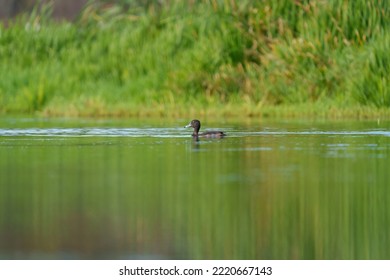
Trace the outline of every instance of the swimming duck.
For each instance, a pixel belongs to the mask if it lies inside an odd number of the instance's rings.
[[[224,132],[220,131],[208,131],[200,133],[199,132],[201,125],[200,121],[195,119],[194,119],[186,126],[184,127],[186,128],[191,127],[195,130],[194,131],[192,135],[194,137],[198,137],[217,138],[221,138],[227,135]]]

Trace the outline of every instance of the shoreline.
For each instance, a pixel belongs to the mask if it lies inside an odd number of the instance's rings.
[[[341,120],[390,120],[390,108],[375,108],[371,106],[360,106],[360,105],[341,108],[337,106],[331,106],[320,104],[303,104],[289,105],[267,106],[260,106],[245,104],[221,104],[217,106],[187,105],[166,105],[162,104],[148,105],[135,105],[121,104],[119,105],[78,108],[74,106],[55,108],[49,107],[43,110],[29,113],[11,112],[4,112],[0,113],[0,117],[10,117],[14,116],[59,118],[63,117],[76,118],[116,118],[120,119],[133,118],[191,118],[195,117],[199,118],[232,119],[318,119]]]

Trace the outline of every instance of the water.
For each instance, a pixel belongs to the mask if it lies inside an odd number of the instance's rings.
[[[0,259],[390,259],[390,187],[389,183],[390,147],[390,131],[388,122],[319,122],[297,121],[204,122],[203,127],[223,130],[229,135],[223,139],[193,141],[190,130],[183,128],[190,120],[66,120],[8,118],[0,120]]]

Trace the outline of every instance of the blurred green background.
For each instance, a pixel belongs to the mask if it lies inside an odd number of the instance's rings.
[[[35,1],[9,1],[2,4],[20,3],[12,8],[4,9],[3,16],[9,16],[0,26],[0,112],[4,114],[29,114],[73,116],[187,116],[194,114],[216,116],[283,116],[388,117],[390,101],[389,85],[390,75],[390,22],[390,3],[382,0],[328,1],[248,1],[209,0],[189,1],[82,1],[72,6],[76,1]],[[26,9],[22,9],[21,3],[25,3]]]

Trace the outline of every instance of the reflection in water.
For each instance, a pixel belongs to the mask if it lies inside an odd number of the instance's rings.
[[[390,255],[389,202],[388,176],[390,138],[383,134],[369,135],[360,134],[304,133],[247,133],[231,131],[225,139],[193,141],[186,131],[177,131],[178,137],[137,136],[115,137],[105,134],[79,137],[57,133],[56,137],[45,135],[1,135],[0,143],[0,259],[45,259],[149,259],[388,259]],[[168,135],[174,132],[161,129],[159,135]]]

